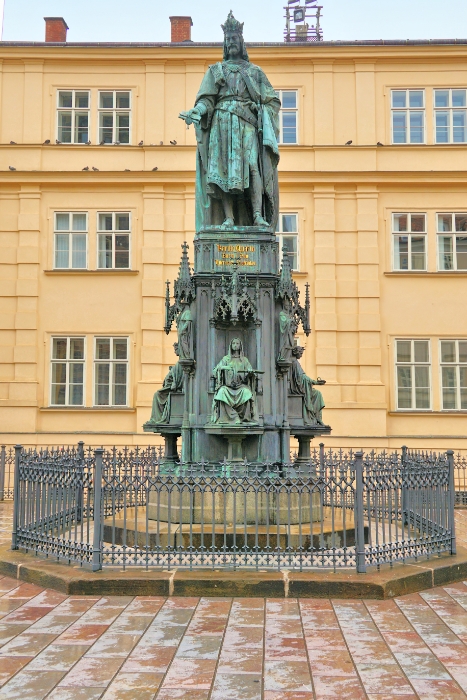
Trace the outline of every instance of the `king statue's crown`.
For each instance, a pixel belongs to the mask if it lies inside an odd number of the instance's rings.
[[[244,23],[240,23],[235,19],[231,10],[229,14],[225,23],[225,24],[221,25],[225,35],[226,32],[237,32],[243,35],[243,29]]]

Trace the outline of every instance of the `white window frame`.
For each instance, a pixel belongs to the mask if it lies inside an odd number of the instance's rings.
[[[89,232],[89,217],[88,212],[80,211],[54,211],[54,228],[53,251],[53,269],[60,270],[74,269],[83,270],[88,269]],[[85,230],[74,231],[72,227],[67,230],[59,230],[57,227],[57,215],[62,215],[67,214],[70,218],[70,223],[72,223],[72,218],[74,214],[86,215],[86,226]],[[86,240],[85,261],[85,267],[73,267],[73,235],[84,235]],[[68,235],[69,239],[68,250],[68,267],[60,267],[56,265],[57,237],[59,235]]]
[[[400,337],[395,339],[394,343],[395,391],[395,400],[396,410],[399,412],[415,411],[428,412],[432,411],[433,399],[432,395],[433,391],[432,382],[432,363],[431,342],[429,338],[406,338]],[[429,388],[429,407],[421,408],[416,406],[416,397],[415,368],[416,366],[428,367]],[[412,399],[410,408],[403,407],[399,407],[399,398],[398,369],[399,366],[404,367],[410,367],[411,375],[411,385]],[[411,342],[411,362],[398,362],[397,347],[398,342]],[[428,362],[415,362],[414,345],[415,342],[424,342],[428,344]]]
[[[64,143],[72,145],[86,145],[86,141],[75,141],[75,117],[77,113],[87,113],[88,119],[88,142],[91,137],[90,131],[91,129],[91,89],[68,89],[58,88],[56,92],[56,139]],[[60,112],[71,112],[71,141],[67,142],[61,141],[59,137],[59,120]],[[75,107],[75,103],[76,93],[87,93],[88,97],[88,108],[79,108]],[[60,93],[64,93],[67,92],[72,92],[72,107],[68,108],[60,107]]]
[[[428,257],[427,215],[425,212],[403,212],[400,211],[392,213],[391,218],[392,270],[398,272],[420,272],[427,271]],[[424,268],[412,268],[412,237],[418,237],[424,236]],[[398,267],[396,262],[397,258],[396,251],[396,236],[406,236],[408,239],[408,266],[407,270]],[[411,230],[411,224],[412,216],[424,216],[424,232],[415,232]],[[407,232],[396,231],[395,223],[396,217],[402,215],[407,216],[408,226]]]
[[[98,211],[97,216],[96,231],[97,237],[96,268],[102,270],[131,270],[132,254],[132,211]],[[116,249],[115,240],[115,235],[128,235],[128,267],[116,267],[115,264]],[[99,264],[99,255],[100,251],[99,246],[99,237],[106,235],[112,235],[112,267],[101,267]],[[129,231],[124,231],[116,230],[116,215],[128,215],[129,219]],[[112,214],[112,231],[101,230],[99,227],[99,219],[100,215],[108,215]]]
[[[467,88],[433,88],[433,140],[435,144],[443,145],[450,144],[462,144],[467,143]],[[454,141],[454,133],[453,116],[456,111],[464,111],[466,115],[466,126],[464,126],[466,138],[462,141]],[[448,132],[449,136],[448,141],[437,141],[437,129],[436,116],[438,112],[447,112],[449,115]],[[460,107],[452,107],[452,95],[453,91],[464,91],[466,94],[466,106]],[[436,107],[436,92],[449,92],[449,107]]]
[[[439,374],[441,403],[441,410],[446,411],[467,412],[467,407],[462,409],[461,404],[460,377],[460,367],[467,367],[467,362],[459,362],[459,342],[467,342],[467,338],[443,338],[439,340]],[[456,400],[457,408],[444,408],[444,400],[443,367],[453,367],[456,371]],[[442,342],[454,342],[456,350],[456,361],[451,363],[443,361],[442,356]]]
[[[297,250],[296,254],[297,258],[297,266],[291,268],[295,272],[300,272],[300,249],[299,226],[299,214],[295,211],[280,211],[278,219],[278,229],[275,234],[279,244],[279,260],[282,261],[282,255],[283,241],[284,237],[296,237],[296,246]],[[286,232],[282,231],[282,216],[285,215],[294,216],[296,221],[296,232]]]
[[[467,220],[467,212],[436,212],[436,226],[437,248],[437,270],[442,273],[457,272],[457,271],[467,273],[467,268],[458,268],[457,257],[457,237],[467,238],[467,231],[464,232],[455,230],[455,216],[465,216]],[[441,264],[440,237],[452,239],[452,245],[453,267],[450,269],[445,269]],[[439,231],[439,216],[452,216],[451,231]]]
[[[129,408],[129,387],[130,359],[129,355],[130,349],[130,338],[126,336],[108,335],[103,334],[94,336],[93,345],[93,406],[99,408],[108,407],[109,409],[116,408]],[[110,399],[114,399],[113,390],[115,367],[116,364],[126,364],[127,368],[126,375],[126,404],[119,404],[111,403]],[[97,364],[110,364],[109,376],[109,404],[97,404]],[[114,341],[121,341],[125,339],[127,346],[127,356],[126,360],[116,359],[112,359],[113,352],[113,345]],[[97,359],[97,340],[110,340],[110,359]]]
[[[86,405],[86,359],[87,347],[86,336],[78,335],[73,335],[69,336],[63,335],[52,335],[50,343],[50,377],[49,386],[50,390],[49,399],[50,397],[49,405],[53,407],[82,407]],[[81,404],[70,403],[70,364],[83,364],[83,400]],[[66,364],[66,395],[64,404],[53,403],[53,364]],[[83,340],[83,359],[76,360],[69,359],[70,353],[70,340]],[[66,359],[53,358],[54,340],[62,340],[67,339]]]
[[[117,120],[116,117],[117,113],[128,113],[129,117],[129,130],[128,143],[118,142],[120,144],[125,146],[132,144],[132,107],[133,105],[132,90],[123,88],[121,89],[99,89],[97,99],[97,108],[98,112],[97,117],[97,133],[98,135],[97,142],[101,145],[111,146],[117,144],[117,137],[116,139],[117,129],[116,124]],[[116,97],[117,93],[129,93],[129,108],[117,108],[116,106],[111,108],[101,108],[100,104],[102,93],[113,93],[113,104],[116,105]],[[101,132],[101,114],[107,114],[112,113],[113,117],[112,130],[112,143],[103,143]]]
[[[425,88],[392,88],[390,94],[390,98],[391,120],[390,124],[391,134],[391,143],[394,145],[421,145],[426,143],[426,103]],[[411,141],[410,136],[410,112],[422,112],[423,116],[423,137],[421,141]],[[393,118],[394,114],[406,112],[406,142],[394,141],[394,122]],[[423,95],[423,107],[410,107],[410,92],[421,92]],[[406,107],[393,107],[393,95],[397,92],[406,92]]]
[[[299,96],[298,89],[290,88],[276,89],[275,91],[278,97],[281,101],[281,108],[279,114],[279,145],[299,145]],[[283,137],[283,115],[287,113],[295,113],[296,117],[296,140],[293,142],[284,142]],[[286,108],[282,107],[282,94],[285,92],[293,92],[296,96],[296,108]]]

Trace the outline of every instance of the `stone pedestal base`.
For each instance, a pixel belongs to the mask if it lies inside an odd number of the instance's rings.
[[[241,463],[244,459],[242,449],[242,442],[248,437],[252,435],[261,435],[265,432],[262,427],[253,425],[236,426],[208,424],[205,429],[206,434],[216,435],[225,439],[228,441],[228,447],[227,460],[232,463]]]

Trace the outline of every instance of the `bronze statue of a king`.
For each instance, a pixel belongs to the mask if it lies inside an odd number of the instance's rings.
[[[262,69],[250,63],[243,37],[243,23],[237,22],[231,11],[224,25],[224,48],[223,61],[210,66],[204,77],[193,108],[179,115],[188,125],[194,123],[198,147],[196,190],[196,230],[199,231],[207,226],[220,226],[229,230],[233,225],[269,227],[275,232],[278,215],[278,188],[277,169],[279,154],[277,141],[280,101]]]

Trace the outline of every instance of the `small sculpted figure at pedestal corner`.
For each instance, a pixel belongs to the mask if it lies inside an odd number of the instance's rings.
[[[171,403],[171,393],[175,391],[183,391],[183,369],[178,361],[174,366],[170,367],[168,373],[164,379],[162,388],[154,393],[151,416],[147,424],[152,425],[169,423],[170,419]],[[179,347],[178,343],[174,343],[174,353],[179,356]]]
[[[215,391],[212,410],[212,422],[222,424],[235,426],[243,423],[250,424],[257,422],[256,398],[255,391],[256,375],[248,359],[244,354],[241,338],[234,338],[230,343],[228,355],[224,356],[218,365],[214,368],[213,373],[215,381]]]
[[[279,313],[279,320],[280,336],[279,347],[278,362],[287,362],[291,361],[292,351],[295,344],[295,334],[297,330],[297,323],[291,302],[288,296],[284,296],[282,303],[282,309]]]
[[[275,232],[278,215],[278,190],[277,167],[279,160],[278,144],[280,100],[261,68],[250,63],[243,37],[243,23],[237,22],[231,11],[223,27],[224,33],[224,46],[223,61],[210,66],[205,75],[196,98],[194,108],[180,114],[188,126],[194,123],[198,147],[196,186],[196,228],[199,232],[204,226],[215,225],[228,229],[235,225],[269,227]]]
[[[193,359],[192,344],[191,340],[192,338],[192,329],[193,321],[189,303],[182,299],[182,308],[177,317],[176,321],[178,336],[178,353],[181,360],[189,359]]]
[[[290,394],[303,395],[303,415],[304,423],[310,425],[324,425],[322,418],[322,410],[325,406],[322,394],[316,387],[316,385],[323,385],[327,382],[321,379],[315,380],[307,376],[301,366],[299,361],[303,354],[304,348],[297,345],[292,349],[292,364],[289,371],[289,386]]]

